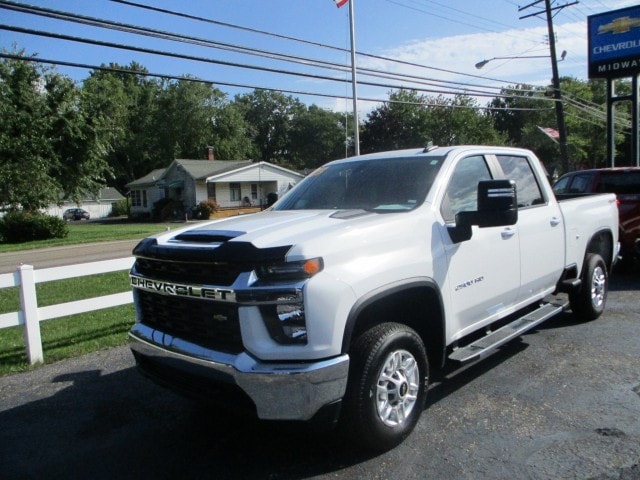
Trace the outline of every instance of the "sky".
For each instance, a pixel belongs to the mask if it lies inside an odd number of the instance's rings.
[[[182,2],[166,0],[37,0],[11,2],[0,0],[0,48],[10,52],[16,48],[37,58],[93,66],[114,63],[127,66],[134,60],[152,73],[173,76],[187,75],[212,82],[232,99],[235,95],[252,92],[254,88],[278,89],[307,103],[338,111],[351,111],[352,105],[349,4],[337,9],[333,0],[191,0]],[[521,17],[541,12],[545,2],[500,0],[352,0],[353,4],[359,110],[365,113],[399,87],[418,87],[424,95],[432,95],[471,92],[483,106],[499,88],[519,83],[546,85],[551,84],[551,66],[545,14]],[[556,11],[554,19],[558,56],[566,50],[565,60],[558,63],[560,75],[587,80],[587,16],[636,5],[633,0],[564,0],[552,5],[569,5]],[[10,10],[4,7],[15,4],[32,6],[148,30],[144,35]],[[57,66],[56,70],[80,82],[90,74],[87,68]],[[526,58],[493,60],[480,70],[474,67],[480,60],[513,56]],[[74,39],[40,36],[38,32],[70,36]],[[166,38],[167,34],[178,35],[190,42],[179,42]],[[86,40],[107,42],[111,45],[86,44]],[[155,51],[130,51],[118,46]],[[140,6],[149,6],[168,11],[153,11]],[[486,92],[488,97],[475,95],[479,91]]]

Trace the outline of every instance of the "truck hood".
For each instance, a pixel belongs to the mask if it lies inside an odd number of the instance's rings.
[[[267,211],[259,213],[202,223],[176,231],[164,233],[155,237],[158,247],[165,247],[209,249],[225,245],[224,251],[235,244],[250,244],[257,249],[279,249],[286,248],[290,258],[321,254],[329,248],[340,250],[357,248],[364,243],[388,242],[393,237],[409,235],[405,230],[413,228],[414,222],[406,222],[407,216],[413,216],[414,212],[392,213],[374,213],[361,210],[292,210],[290,211]]]

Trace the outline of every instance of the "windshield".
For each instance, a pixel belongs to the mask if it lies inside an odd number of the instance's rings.
[[[394,212],[411,210],[422,204],[437,172],[442,162],[442,157],[412,157],[410,158],[390,158],[371,160],[356,160],[349,162],[342,162],[322,167],[316,170],[274,206],[274,210],[329,209],[359,209],[380,212]]]

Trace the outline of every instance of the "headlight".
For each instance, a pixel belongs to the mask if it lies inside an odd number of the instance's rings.
[[[256,274],[260,279],[283,280],[302,279],[309,278],[323,270],[323,263],[322,258],[309,259],[309,260],[271,264],[262,266],[256,269]]]

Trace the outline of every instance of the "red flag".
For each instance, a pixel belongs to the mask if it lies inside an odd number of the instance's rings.
[[[339,8],[345,5],[348,1],[349,0],[334,0],[335,3],[338,8]]]
[[[538,126],[539,129],[555,142],[557,143],[559,139],[560,136],[558,131],[552,128],[547,127],[545,128]]]

